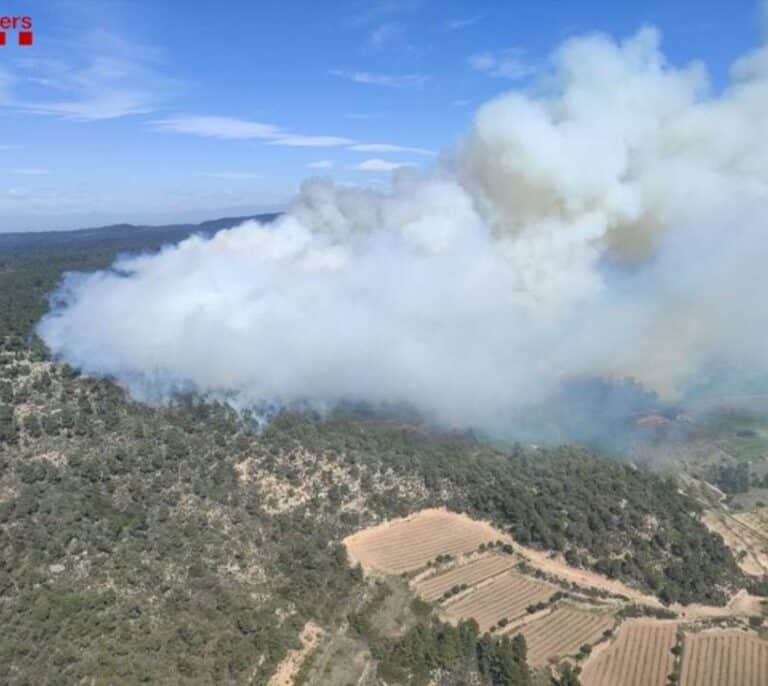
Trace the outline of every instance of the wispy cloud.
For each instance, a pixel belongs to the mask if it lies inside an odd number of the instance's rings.
[[[344,115],[345,119],[358,120],[369,120],[381,118],[383,116],[381,113],[373,112],[368,113],[364,112],[351,112]]]
[[[412,87],[419,88],[423,86],[428,79],[425,75],[416,73],[395,75],[391,74],[374,73],[365,71],[333,70],[329,72],[332,75],[350,80],[356,83],[396,88],[407,88]]]
[[[434,155],[433,151],[424,148],[403,146],[383,143],[373,143],[371,144],[356,144],[349,147],[350,150],[358,152],[385,153],[399,152],[423,155]]]
[[[331,136],[293,135],[288,135],[269,141],[270,145],[279,145],[293,147],[335,147],[346,146],[355,142],[351,139],[343,137]]]
[[[8,104],[35,113],[85,121],[109,119],[155,111],[169,96],[181,90],[182,83],[161,73],[159,56],[156,50],[127,41],[115,35],[102,31],[93,31],[70,46],[64,56],[56,59],[32,57],[18,60],[14,96]]]
[[[218,116],[206,116],[180,115],[180,116],[157,120],[153,122],[158,129],[201,136],[229,139],[275,139],[285,134],[278,127],[268,124],[230,117]]]
[[[307,168],[318,169],[328,169],[334,167],[334,162],[330,160],[320,160],[318,161],[311,162],[307,164]]]
[[[372,31],[369,37],[369,46],[375,50],[383,50],[387,48],[395,46],[403,42],[404,30],[400,24],[392,23],[386,23],[378,27]]]
[[[517,49],[509,49],[496,52],[487,51],[473,55],[468,60],[470,67],[477,71],[483,72],[492,77],[518,80],[534,74],[538,71],[539,66],[528,60],[523,50]]]
[[[14,168],[7,170],[12,174],[27,176],[37,176],[46,175],[50,174],[50,170],[42,168]]]
[[[179,116],[153,121],[154,126],[159,130],[232,140],[261,140],[269,144],[293,147],[336,147],[349,145],[355,142],[351,139],[334,136],[320,136],[295,134],[274,125],[250,120],[220,116],[179,115]]]
[[[8,103],[12,98],[12,88],[16,80],[14,74],[4,66],[0,65],[0,105]]]
[[[249,172],[229,171],[217,171],[213,172],[204,172],[199,175],[211,178],[230,180],[250,180],[263,178],[263,174]]]
[[[365,7],[351,17],[351,23],[355,25],[361,25],[370,24],[381,20],[384,16],[410,13],[419,10],[424,4],[424,0],[375,0],[372,2],[370,0],[362,3]]]
[[[376,153],[409,153],[421,155],[431,155],[435,153],[427,149],[387,143],[363,143],[347,137],[336,136],[296,134],[272,124],[232,117],[200,115],[179,115],[169,118],[156,120],[151,123],[157,130],[227,140],[257,140],[269,145],[293,147],[318,148],[344,148],[353,152]]]
[[[470,17],[462,18],[458,18],[448,21],[446,25],[448,29],[454,31],[464,29],[477,23],[483,19],[485,15],[479,14]]]
[[[362,171],[379,172],[390,172],[402,167],[409,166],[410,163],[390,161],[378,158],[370,158],[354,166],[354,168]]]

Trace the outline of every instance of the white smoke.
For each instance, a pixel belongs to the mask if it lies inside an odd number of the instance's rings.
[[[289,212],[270,226],[247,223],[209,238],[193,237],[156,255],[122,258],[108,271],[68,277],[38,331],[54,353],[89,374],[112,374],[141,398],[157,400],[180,388],[227,395],[239,403],[358,400],[408,403],[439,419],[490,427],[504,421],[507,411],[544,397],[565,376],[583,374],[632,374],[655,389],[674,395],[711,361],[747,362],[753,370],[767,371],[768,295],[766,221],[768,206],[768,48],[746,55],[733,66],[731,84],[720,94],[710,94],[703,64],[672,68],[660,52],[658,32],[647,28],[620,44],[601,34],[570,40],[557,50],[535,93],[512,92],[482,106],[467,137],[427,176],[406,168],[396,173],[389,192],[333,185],[330,180],[308,180]]]

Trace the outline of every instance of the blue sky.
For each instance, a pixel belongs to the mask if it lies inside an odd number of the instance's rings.
[[[0,231],[72,228],[122,221],[166,223],[282,208],[303,178],[317,173],[350,183],[383,183],[398,164],[429,166],[440,149],[453,143],[469,125],[475,107],[506,90],[527,87],[546,66],[549,53],[568,36],[598,30],[623,38],[648,23],[661,29],[664,50],[673,65],[700,59],[708,65],[714,89],[724,86],[730,61],[760,42],[756,3],[751,0],[654,0],[644,3],[595,1],[477,2],[398,0],[324,2],[320,0],[193,2],[51,0],[1,3],[0,15],[31,15],[36,44],[19,48],[11,31],[0,57]]]

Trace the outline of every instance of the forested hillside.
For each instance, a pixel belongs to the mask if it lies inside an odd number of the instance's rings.
[[[284,413],[260,433],[255,422],[220,404],[182,397],[171,407],[153,408],[129,401],[110,381],[88,379],[12,344],[0,357],[0,537],[2,541],[0,679],[7,683],[68,683],[97,675],[103,683],[173,682],[181,678],[191,683],[263,683],[310,617],[331,627],[341,621],[361,591],[361,574],[348,566],[340,538],[360,526],[438,503],[493,519],[526,543],[565,552],[571,561],[604,570],[672,600],[722,600],[722,592],[742,580],[727,549],[698,522],[695,504],[656,475],[599,459],[578,448],[502,451],[486,447],[469,436],[446,435],[413,424],[340,414],[326,419]]]

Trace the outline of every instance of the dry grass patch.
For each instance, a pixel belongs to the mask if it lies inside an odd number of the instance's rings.
[[[671,651],[676,642],[677,623],[670,621],[663,621],[647,619],[629,620],[621,627],[617,639],[602,651],[596,654],[585,664],[581,679],[584,686],[615,686],[619,684],[626,686],[665,686],[669,675],[674,667],[674,656]]]

